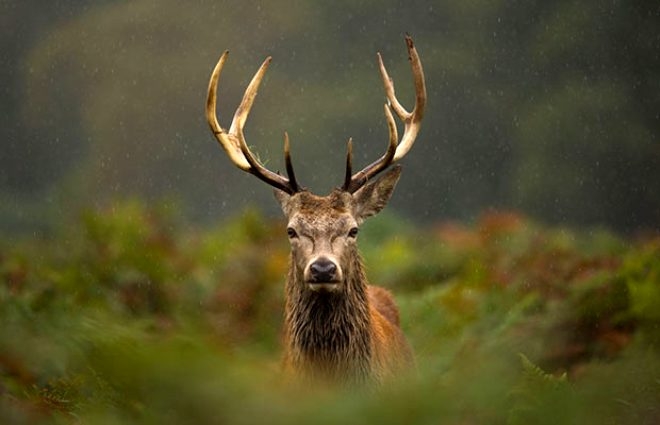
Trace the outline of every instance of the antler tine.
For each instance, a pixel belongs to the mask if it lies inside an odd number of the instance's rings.
[[[241,102],[234,115],[229,132],[233,134],[238,132],[242,134],[244,125],[246,121],[254,101],[257,95],[258,89],[263,78],[273,58],[269,56],[264,61],[253,77],[245,91]]]
[[[349,190],[352,178],[352,138],[349,138],[347,145],[346,167],[344,184],[343,184],[342,188],[347,191]]]
[[[291,159],[290,150],[290,146],[288,134],[286,131],[284,134],[284,146],[285,166],[290,186],[294,192],[298,192],[300,189],[296,180],[294,171]]]
[[[299,191],[295,178],[291,179],[293,172],[288,151],[288,137],[285,141],[285,158],[288,158],[287,170],[290,180],[265,168],[250,150],[245,140],[243,129],[258,90],[261,81],[271,61],[271,57],[267,57],[252,79],[245,92],[241,102],[234,115],[229,131],[225,131],[219,124],[216,111],[217,95],[217,86],[220,74],[229,52],[225,51],[214,68],[209,84],[206,107],[206,116],[212,132],[231,160],[237,167],[253,175],[272,186],[291,194]]]
[[[407,34],[405,38],[414,79],[415,91],[415,105],[412,112],[408,112],[396,98],[393,81],[389,76],[382,60],[380,53],[377,54],[380,71],[388,101],[385,105],[385,114],[388,126],[390,139],[387,151],[382,157],[351,177],[351,181],[344,184],[344,189],[352,193],[356,191],[370,179],[406,155],[412,146],[419,131],[424,114],[426,102],[426,92],[424,76],[421,62],[411,37]],[[404,123],[404,133],[399,143],[396,126],[392,113],[392,109]]]
[[[393,115],[390,110],[390,106],[386,103],[384,106],[384,110],[387,121],[389,133],[389,142],[387,150],[383,156],[349,178],[351,172],[352,146],[352,140],[349,140],[349,156],[347,160],[346,180],[343,189],[351,193],[355,192],[371,178],[386,168],[392,163],[397,150],[398,136],[397,130]]]
[[[427,95],[426,94],[425,79],[420,59],[411,37],[407,34],[405,38],[411,64],[415,88],[415,105],[412,112],[406,111],[396,99],[393,82],[389,77],[379,56],[381,71],[388,98],[390,101],[395,112],[405,124],[403,135],[393,161],[397,161],[407,154],[414,142],[421,126],[421,121],[424,115]]]

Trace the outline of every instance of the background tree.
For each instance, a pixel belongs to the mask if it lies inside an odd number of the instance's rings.
[[[224,48],[232,51],[223,79],[219,109],[222,122],[227,123],[247,81],[263,58],[272,53],[274,60],[246,130],[261,158],[282,170],[281,147],[283,130],[289,131],[302,182],[321,192],[340,182],[346,139],[354,137],[357,162],[378,155],[387,139],[381,105],[384,98],[373,53],[381,50],[401,93],[411,92],[405,57],[401,55],[402,32],[411,31],[422,55],[428,82],[429,109],[415,154],[406,159],[406,175],[393,202],[394,209],[417,220],[471,219],[485,208],[518,208],[542,220],[585,225],[606,225],[622,230],[656,228],[660,218],[660,149],[658,142],[660,15],[655,2],[541,1],[407,2],[399,1],[314,3],[299,1],[154,2],[144,0],[132,2],[65,1],[38,7],[31,1],[3,5],[3,64],[0,73],[9,83],[4,89],[0,186],[0,221],[5,229],[33,229],[88,204],[125,196],[178,200],[192,219],[207,221],[254,204],[274,206],[267,189],[255,188],[229,165],[214,144],[203,120],[202,107],[210,68]],[[414,201],[406,196],[415,188]]]

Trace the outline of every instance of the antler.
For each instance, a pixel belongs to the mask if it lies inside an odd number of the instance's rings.
[[[346,175],[343,189],[353,194],[370,179],[406,155],[412,146],[420,129],[426,103],[426,91],[423,71],[421,63],[411,37],[406,35],[405,39],[412,68],[416,96],[414,109],[410,113],[403,107],[396,97],[393,83],[384,66],[380,53],[377,53],[380,70],[388,101],[385,105],[384,109],[389,131],[389,144],[387,150],[383,156],[360,171],[351,175],[352,149],[352,143],[349,139],[346,168]],[[399,143],[396,125],[392,113],[392,109],[404,123],[404,133]]]
[[[284,145],[285,163],[288,179],[265,168],[249,149],[244,137],[243,128],[257,93],[259,85],[271,61],[271,57],[267,57],[252,79],[245,91],[242,101],[236,111],[228,132],[221,127],[218,121],[216,112],[217,94],[217,86],[221,72],[229,52],[225,51],[217,63],[212,73],[209,84],[206,107],[206,116],[212,132],[233,163],[242,170],[254,175],[266,183],[290,194],[296,193],[300,190],[295,178],[290,156],[288,135],[285,133]]]

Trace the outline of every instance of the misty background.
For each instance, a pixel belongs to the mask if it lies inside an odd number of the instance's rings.
[[[403,35],[408,31],[413,37],[426,73],[429,106],[416,145],[402,162],[405,169],[389,210],[415,221],[471,220],[486,209],[517,209],[543,222],[572,226],[607,227],[624,233],[657,229],[660,222],[660,9],[657,1],[321,1],[84,1],[0,0],[0,94],[0,230],[4,234],[48,233],[56,224],[76,217],[84,209],[108,204],[115,199],[135,198],[177,206],[192,223],[214,223],[251,206],[278,215],[269,187],[234,167],[212,137],[203,114],[208,78],[220,54],[227,48],[231,52],[219,85],[219,122],[227,128],[247,84],[266,55],[274,56],[245,129],[247,142],[271,170],[283,170],[282,146],[285,129],[291,137],[293,162],[300,182],[317,193],[325,193],[342,181],[347,138],[354,138],[354,168],[362,167],[384,152],[388,135],[382,108],[385,97],[376,62],[376,52],[381,52],[403,105],[411,109],[415,95]]]

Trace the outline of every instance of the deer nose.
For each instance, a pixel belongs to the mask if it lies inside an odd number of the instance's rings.
[[[337,267],[335,263],[326,258],[319,258],[310,265],[310,271],[313,282],[320,283],[333,282],[337,280],[336,276],[337,274]]]

